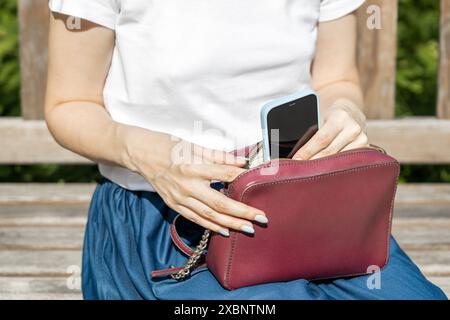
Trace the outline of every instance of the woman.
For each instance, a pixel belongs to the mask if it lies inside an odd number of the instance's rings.
[[[267,101],[312,86],[321,96],[322,125],[319,132],[295,155],[296,159],[311,159],[367,145],[368,140],[364,130],[365,118],[361,110],[363,100],[355,64],[356,28],[353,12],[364,0],[189,0],[50,0],[51,11],[46,121],[55,139],[63,146],[98,163],[104,180],[98,184],[90,207],[83,254],[83,292],[86,299],[391,299],[403,298],[437,299],[446,297],[439,289],[426,280],[417,268],[392,239],[389,265],[381,272],[381,289],[370,289],[366,277],[317,282],[310,282],[300,279],[292,282],[267,284],[230,291],[223,289],[207,269],[196,270],[188,280],[181,282],[171,279],[154,280],[149,276],[149,271],[185,264],[186,258],[171,244],[168,225],[178,212],[191,222],[184,231],[187,238],[199,236],[204,226],[227,237],[230,229],[254,233],[253,221],[266,222],[265,213],[228,198],[211,186],[211,181],[229,182],[242,172],[245,161],[227,152],[260,141],[259,108]],[[83,18],[79,22],[68,16]]]

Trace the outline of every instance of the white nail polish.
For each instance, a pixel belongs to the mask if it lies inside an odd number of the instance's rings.
[[[263,224],[267,224],[268,222],[268,218],[266,216],[262,215],[259,215],[255,216],[255,221],[256,221]]]
[[[226,229],[221,229],[219,232],[222,236],[227,237],[229,237],[229,231]]]
[[[247,225],[243,225],[242,227],[241,225],[241,231],[252,234],[255,233],[255,229],[254,231],[253,227]]]

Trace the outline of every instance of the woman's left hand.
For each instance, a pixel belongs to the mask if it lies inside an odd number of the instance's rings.
[[[355,105],[351,103],[346,103],[337,103],[329,108],[324,116],[323,123],[319,131],[294,155],[293,159],[300,160],[310,160],[334,154],[342,151],[369,146],[368,138],[364,131],[365,127],[365,117],[362,111]]]

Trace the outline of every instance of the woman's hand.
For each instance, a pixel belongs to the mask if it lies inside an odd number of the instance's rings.
[[[368,138],[364,131],[365,125],[365,117],[360,109],[349,101],[342,100],[337,102],[327,110],[324,116],[323,123],[319,131],[295,154],[293,158],[299,160],[307,160],[314,159],[334,154],[343,151],[368,146]]]
[[[212,181],[232,182],[240,173],[245,171],[242,167],[246,164],[245,160],[237,158],[228,153],[204,148],[183,141],[173,142],[163,138],[158,148],[159,153],[149,158],[149,153],[142,149],[144,144],[135,145],[135,148],[140,148],[142,152],[134,152],[133,161],[138,172],[149,181],[168,206],[189,220],[206,228],[219,233],[225,236],[229,236],[229,228],[249,233],[255,233],[251,221],[256,221],[260,223],[268,223],[264,212],[231,199],[222,193],[214,189],[210,185]]]

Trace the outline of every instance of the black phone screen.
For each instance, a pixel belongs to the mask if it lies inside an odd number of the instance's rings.
[[[291,158],[318,130],[318,116],[317,107],[318,103],[316,95],[309,95],[276,107],[269,111],[267,118],[267,123],[269,139],[269,143],[271,159],[278,158]],[[279,131],[271,131],[275,129]],[[278,149],[278,155],[276,151]]]

